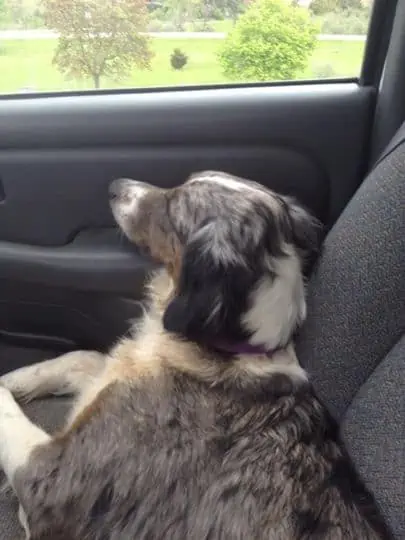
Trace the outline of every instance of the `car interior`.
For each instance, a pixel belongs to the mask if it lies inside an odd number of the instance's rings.
[[[221,170],[256,181],[273,190],[293,196],[306,205],[324,225],[323,247],[308,279],[308,319],[297,338],[297,356],[312,380],[316,393],[339,423],[342,437],[360,475],[371,490],[396,540],[405,539],[405,99],[405,1],[379,0],[375,2],[360,78],[319,82],[214,86],[168,89],[0,96],[0,374],[71,350],[90,349],[106,351],[142,312],[143,283],[153,264],[139,255],[117,231],[108,204],[108,185],[115,177],[129,177],[167,188],[183,182],[190,173],[206,169]],[[51,432],[62,424],[70,400],[54,397],[23,406],[28,415]],[[0,495],[0,538],[11,540],[22,534],[17,521],[17,502],[7,493]]]

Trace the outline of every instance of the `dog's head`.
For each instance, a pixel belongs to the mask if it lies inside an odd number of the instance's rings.
[[[115,180],[110,187],[111,206],[117,222],[128,238],[141,249],[146,249],[155,260],[165,265],[174,282],[174,294],[165,311],[163,319],[165,329],[201,343],[249,343],[271,349],[286,345],[306,315],[303,266],[307,257],[317,248],[319,227],[316,221],[292,199],[275,194],[258,184],[219,172],[204,172],[192,176],[186,183],[176,188],[165,190],[147,184],[126,179]]]

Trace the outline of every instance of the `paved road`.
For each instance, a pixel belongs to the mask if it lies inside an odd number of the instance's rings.
[[[19,40],[54,39],[58,37],[57,33],[47,30],[4,30],[0,32],[0,40]],[[227,34],[222,32],[149,32],[148,35],[155,38],[192,39],[224,39]],[[329,35],[321,34],[317,36],[319,41],[366,41],[366,35]]]

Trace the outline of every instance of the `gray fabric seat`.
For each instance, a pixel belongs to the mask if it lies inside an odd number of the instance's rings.
[[[308,320],[296,342],[299,358],[312,377],[316,392],[331,412],[341,423],[342,436],[359,472],[374,494],[383,514],[397,539],[405,540],[405,276],[405,126],[395,138],[395,143],[365,181],[325,240],[324,248],[308,287]],[[29,416],[50,430],[61,422],[66,410],[67,400],[53,399],[33,403],[26,409]],[[0,539],[15,540],[23,537],[16,520],[16,504],[5,494],[0,499]]]
[[[317,394],[339,422],[343,439],[358,471],[373,493],[396,539],[405,540],[405,124],[382,158],[355,195],[325,240],[322,254],[311,278],[308,289],[308,319],[301,332],[297,344],[298,357],[311,376]]]

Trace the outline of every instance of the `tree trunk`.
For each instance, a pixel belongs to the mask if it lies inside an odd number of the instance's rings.
[[[95,89],[99,89],[100,87],[100,74],[93,74],[93,78],[94,86]]]

